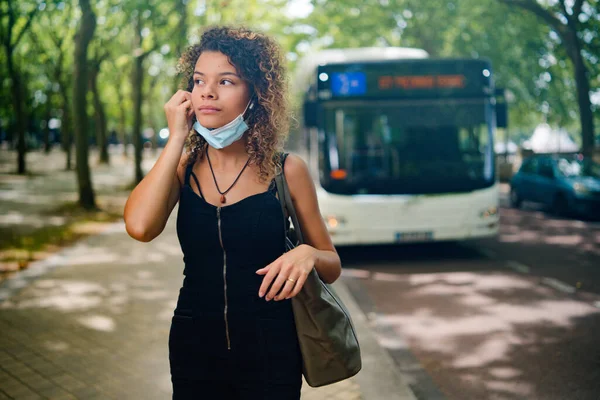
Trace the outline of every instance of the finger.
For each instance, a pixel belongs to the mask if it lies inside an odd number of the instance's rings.
[[[289,299],[296,296],[302,289],[307,278],[307,274],[301,274],[303,275],[299,276],[296,282],[292,291],[285,299]]]
[[[268,272],[263,279],[263,281],[259,289],[259,297],[263,297],[267,291],[267,290],[271,284],[271,283],[277,274],[278,272],[278,268],[272,265]]]
[[[293,290],[297,282],[297,278],[290,277],[285,280],[285,281],[284,285],[281,291],[275,296],[275,300],[277,301],[285,299],[287,299],[289,295]]]
[[[268,301],[274,298],[279,292],[285,283],[288,275],[282,271],[278,274],[269,291],[266,296],[267,301]]]
[[[174,102],[175,100],[177,104],[180,104],[186,101],[191,100],[191,94],[188,92],[180,90],[181,91],[178,91],[174,97]]]
[[[193,116],[195,114],[195,110],[194,110],[193,106],[189,108],[187,113],[187,117],[189,118]]]
[[[187,100],[182,103],[181,103],[179,107],[182,108],[183,108],[187,111],[189,111],[192,107],[192,105],[191,100]]]
[[[269,270],[271,267],[271,265],[269,265],[256,271],[257,274],[262,275],[266,274]]]
[[[186,99],[183,90],[178,90],[177,92],[173,94],[173,95],[169,101],[169,103],[173,103],[178,104],[185,100]]]

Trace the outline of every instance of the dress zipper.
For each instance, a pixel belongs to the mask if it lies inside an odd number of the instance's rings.
[[[227,347],[229,351],[231,348],[231,344],[230,340],[228,320],[227,313],[228,309],[227,286],[227,281],[226,272],[227,268],[226,259],[226,254],[225,249],[223,244],[221,228],[221,215],[220,217],[221,208],[217,206],[217,213],[218,227],[219,239],[223,252],[223,271],[224,293],[224,312],[225,330],[227,342]]]

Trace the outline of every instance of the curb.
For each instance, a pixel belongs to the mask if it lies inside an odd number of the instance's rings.
[[[358,384],[364,400],[418,400],[405,382],[407,381],[400,372],[389,354],[380,346],[374,333],[370,327],[367,318],[353,298],[345,284],[339,280],[332,285],[350,313],[359,339],[363,366],[361,371],[353,378]]]

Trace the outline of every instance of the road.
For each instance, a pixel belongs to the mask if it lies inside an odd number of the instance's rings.
[[[516,399],[565,400],[600,400],[600,223],[557,218],[531,206],[521,210],[501,208],[501,231],[497,238],[461,243],[339,248],[344,267],[343,279],[363,310],[367,314],[380,342],[388,351],[408,380],[417,397],[424,400]]]

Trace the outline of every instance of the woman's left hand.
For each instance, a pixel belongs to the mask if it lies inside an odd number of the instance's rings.
[[[256,273],[265,276],[259,290],[259,297],[263,297],[266,293],[266,300],[269,301],[274,298],[276,301],[290,298],[296,296],[302,288],[308,275],[312,270],[315,264],[317,250],[309,245],[303,244],[286,253],[264,268],[257,270]]]

